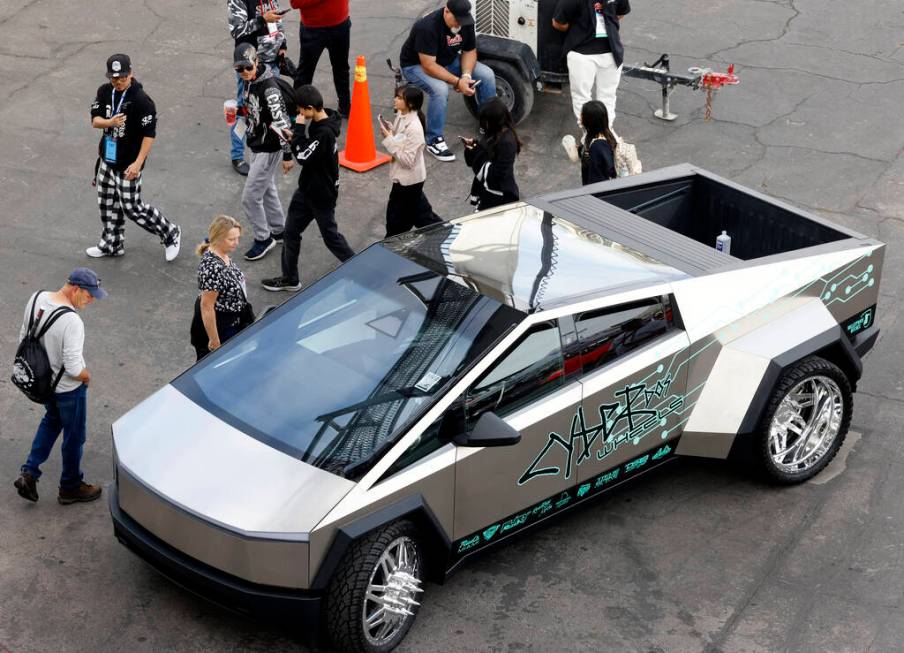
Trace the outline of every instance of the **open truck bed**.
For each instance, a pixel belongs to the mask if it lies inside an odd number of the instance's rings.
[[[861,234],[830,223],[785,203],[742,186],[689,164],[681,164],[646,173],[638,177],[629,177],[587,186],[581,189],[547,195],[540,199],[552,213],[583,223],[592,230],[612,234],[612,238],[691,274],[716,271],[740,262],[785,255],[792,256],[807,255],[802,250],[826,245],[848,247],[866,238]],[[726,255],[715,250],[716,239],[724,230],[731,238],[731,255]]]

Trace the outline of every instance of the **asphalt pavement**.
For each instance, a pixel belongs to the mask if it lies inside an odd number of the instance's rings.
[[[734,63],[742,84],[717,92],[713,121],[704,121],[704,94],[679,87],[671,103],[680,118],[669,124],[652,117],[660,97],[654,84],[625,78],[619,90],[616,129],[637,148],[646,169],[689,161],[888,243],[878,314],[883,337],[864,365],[848,445],[832,471],[788,490],[765,486],[736,465],[689,458],[471,563],[443,586],[430,585],[417,621],[400,651],[634,651],[651,652],[898,651],[904,649],[904,485],[901,283],[904,273],[904,16],[900,0],[688,0],[679,3],[636,0],[621,26],[628,64],[654,60],[667,51],[674,70]],[[59,287],[74,266],[96,268],[111,297],[86,309],[86,357],[93,376],[84,467],[89,482],[111,482],[111,422],[190,365],[194,357],[188,338],[198,263],[191,250],[217,212],[241,216],[242,179],[230,168],[222,102],[235,90],[224,2],[69,0],[0,1],[0,190],[0,360],[12,361],[24,304],[34,289]],[[60,462],[57,451],[47,463],[37,505],[20,500],[12,486],[41,415],[4,377],[0,379],[0,652],[304,651],[299,633],[238,618],[172,585],[115,542],[105,501],[63,507],[53,500]],[[183,227],[184,253],[169,265],[157,240],[129,223],[124,258],[87,261],[83,249],[96,243],[100,228],[92,177],[98,132],[90,128],[88,111],[110,53],[129,52],[137,77],[158,104],[158,137],[144,176],[144,196]],[[541,94],[518,132],[526,145],[515,170],[524,197],[579,185],[579,175],[557,143],[574,126],[568,95]],[[439,3],[420,0],[352,1],[352,55],[366,54],[373,109],[389,113],[393,80],[384,60],[397,55],[413,19]],[[389,184],[385,167],[362,175],[343,170],[337,217],[356,251],[381,237]],[[463,163],[429,161],[426,191],[437,212],[448,218],[466,213],[470,176]],[[302,244],[302,280],[306,285],[338,265],[311,229]],[[278,258],[273,255],[257,263],[241,262],[250,279],[250,299],[258,310],[280,298],[261,290],[259,280],[278,272]],[[447,133],[454,152],[461,154],[456,134],[473,134],[476,126],[459,98],[451,98]],[[315,77],[329,104],[335,101],[326,55]],[[291,57],[297,58],[297,11],[287,17]],[[294,172],[279,182],[285,207],[295,183]],[[236,484],[262,483],[267,479],[235,478]],[[303,394],[308,378],[286,392]]]

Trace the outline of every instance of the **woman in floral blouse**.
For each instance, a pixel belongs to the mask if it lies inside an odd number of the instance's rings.
[[[199,296],[195,303],[194,317],[191,328],[191,341],[196,351],[198,360],[217,348],[254,320],[253,313],[246,296],[244,275],[230,257],[238,246],[242,228],[238,221],[230,216],[220,215],[215,217],[209,228],[208,238],[196,248],[196,252],[201,258],[198,268],[198,278]]]

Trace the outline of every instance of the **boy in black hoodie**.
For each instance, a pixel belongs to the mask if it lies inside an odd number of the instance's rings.
[[[290,117],[280,87],[270,68],[260,62],[255,47],[249,43],[239,43],[234,52],[234,68],[244,82],[243,94],[245,110],[245,138],[251,153],[250,165],[242,196],[242,206],[253,230],[254,244],[244,255],[245,260],[257,260],[263,257],[281,241],[285,218],[277,189],[276,176],[281,159],[284,174],[289,172],[294,165],[288,143],[282,140],[276,130],[288,129],[291,125]]]
[[[282,276],[263,280],[264,289],[274,291],[296,291],[301,289],[298,267],[298,262],[302,233],[312,221],[316,220],[325,244],[341,262],[354,256],[354,252],[338,229],[335,213],[339,182],[338,141],[341,125],[341,116],[335,111],[324,108],[322,94],[313,85],[303,85],[296,90],[297,118],[291,142],[292,153],[301,167],[298,186],[292,197],[285,226],[282,259]]]

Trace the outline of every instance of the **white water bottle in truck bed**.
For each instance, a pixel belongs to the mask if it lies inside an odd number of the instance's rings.
[[[731,242],[731,238],[724,229],[719,237],[717,237],[716,242],[716,250],[726,254],[730,254]]]

